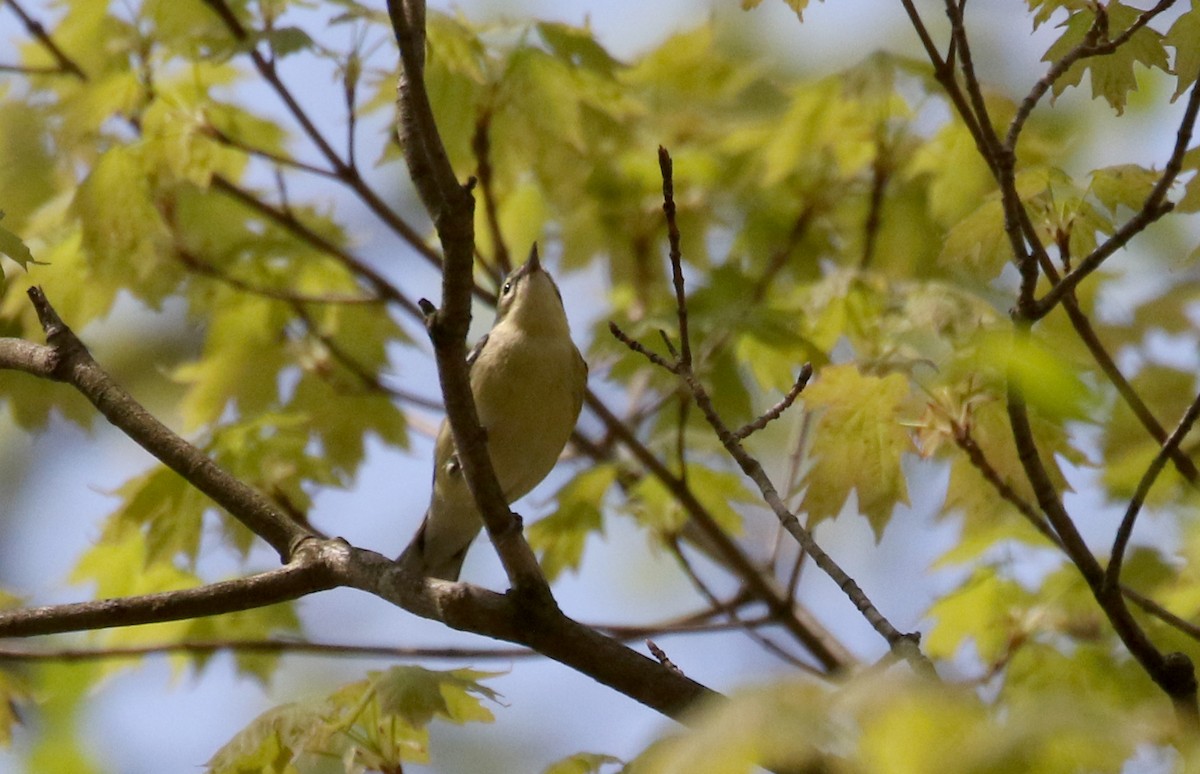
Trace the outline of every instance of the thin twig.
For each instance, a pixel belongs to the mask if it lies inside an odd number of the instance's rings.
[[[735,439],[741,441],[748,437],[753,433],[763,429],[772,421],[780,417],[795,401],[807,384],[812,375],[812,369],[811,364],[806,363],[800,370],[797,380],[787,394],[777,403],[756,419],[740,428],[732,434]]]
[[[484,109],[476,120],[475,129],[472,139],[472,148],[476,161],[476,174],[479,182],[480,196],[484,204],[484,212],[493,248],[491,267],[494,279],[507,274],[512,270],[512,261],[505,238],[500,226],[494,181],[494,171],[491,161],[490,133],[491,129],[491,110]]]
[[[1131,498],[1125,514],[1115,536],[1110,560],[1105,572],[1104,585],[1106,589],[1113,589],[1119,584],[1124,555],[1138,515],[1151,488],[1169,459],[1173,450],[1177,449],[1200,416],[1200,396],[1197,396],[1193,401],[1170,436],[1159,450],[1140,480]]]
[[[422,236],[395,211],[389,207],[366,182],[351,161],[341,157],[319,130],[288,87],[283,82],[276,68],[275,59],[266,57],[251,45],[247,52],[255,68],[280,99],[305,134],[335,171],[335,176],[350,188],[375,215],[433,265],[441,267],[441,258],[429,248]],[[225,0],[202,0],[214,12],[237,41],[245,46],[250,40],[250,35]]]
[[[969,462],[996,491],[1001,498],[1015,507],[1020,514],[1040,533],[1058,547],[1062,548],[1062,541],[1036,508],[1019,495],[1000,475],[987,459],[983,451],[972,437],[969,428],[951,419],[951,426],[955,443],[966,455]]]
[[[815,541],[809,532],[787,508],[757,459],[750,455],[718,415],[710,397],[693,372],[690,360],[686,360],[690,352],[686,327],[686,309],[678,309],[678,317],[680,326],[681,354],[677,361],[666,369],[678,375],[688,386],[698,406],[728,452],[742,470],[758,487],[764,499],[788,532],[795,538],[818,566],[833,580],[895,652],[902,653],[916,671],[933,674],[932,666],[916,645],[918,636],[899,632],[869,599],[858,585]],[[669,232],[677,304],[686,307],[686,295],[683,283],[678,231]],[[665,201],[673,189],[672,166],[669,154],[660,146],[659,155]],[[673,209],[663,204],[670,225]],[[610,323],[610,328],[618,330],[615,325]]]
[[[238,138],[232,137],[214,125],[210,122],[203,127],[204,134],[221,144],[240,151],[248,155],[268,161],[274,164],[328,179],[338,179],[338,174],[336,170],[327,169],[298,159],[294,157],[280,154],[254,146]]]
[[[31,17],[17,0],[7,0],[7,5],[19,18],[26,29],[55,60],[61,69],[70,73],[82,81],[88,80],[87,76],[75,61],[66,55],[57,45],[41,23]]]
[[[638,341],[627,334],[614,322],[609,321],[609,329],[613,336],[632,350],[644,356],[651,362],[673,373],[678,373],[678,365],[670,362],[665,358],[647,348]]]
[[[0,72],[30,76],[61,75],[77,76],[67,70],[59,66],[31,66],[4,64],[0,64]]]
[[[694,525],[707,545],[711,546],[718,560],[739,578],[751,594],[765,603],[769,611],[817,660],[828,672],[842,672],[857,663],[844,646],[815,622],[801,620],[785,594],[773,585],[720,526],[712,515],[695,496],[630,430],[590,389],[585,395],[585,404],[639,463],[665,487],[689,516],[689,523]]]
[[[669,255],[675,292],[678,320],[678,334],[681,340],[680,346],[679,365],[683,368],[690,368],[692,364],[692,357],[682,265],[682,257],[680,245],[681,236],[676,220],[676,205],[674,200],[673,167],[672,159],[666,149],[660,145],[658,152],[658,157],[663,183],[663,208],[668,230]]]
[[[1200,80],[1193,86],[1176,134],[1176,142],[1162,174],[1149,194],[1141,209],[1107,239],[1079,262],[1075,269],[1066,275],[1042,297],[1028,315],[1031,320],[1039,319],[1050,311],[1066,293],[1073,291],[1080,281],[1100,267],[1104,261],[1128,243],[1132,238],[1173,209],[1175,204],[1166,200],[1166,195],[1182,169],[1184,157],[1188,150],[1200,108]]]
[[[859,270],[867,270],[873,261],[881,222],[882,208],[888,183],[890,179],[890,162],[886,157],[887,148],[883,138],[879,136],[876,140],[876,154],[872,164],[872,176],[867,215],[863,225],[864,243],[859,265]],[[878,131],[881,136],[884,130],[881,126]]]
[[[342,366],[357,378],[366,389],[392,397],[403,402],[426,410],[437,411],[444,410],[441,402],[418,394],[392,387],[383,383],[376,373],[362,364],[348,352],[331,336],[321,331],[302,303],[293,304],[293,309],[311,335],[317,339]]]
[[[424,317],[417,304],[372,267],[320,234],[286,210],[270,205],[242,187],[220,175],[214,175],[212,182],[213,187],[235,199],[284,228],[300,239],[334,258],[367,282],[378,295],[397,304],[415,320],[423,321]]]
[[[708,601],[714,610],[721,609],[728,620],[742,630],[744,634],[757,643],[765,650],[791,666],[815,674],[820,674],[813,666],[801,660],[758,631],[750,622],[743,620],[737,608],[732,606],[722,606],[718,597],[704,581],[684,554],[677,540],[672,539],[669,545],[680,566],[697,591]]]
[[[0,647],[0,662],[30,662],[49,661],[66,663],[140,658],[145,656],[182,654],[200,656],[223,652],[254,654],[297,655],[350,658],[445,659],[516,659],[540,655],[526,648],[399,647],[341,644],[279,639],[254,640],[227,640],[193,641],[141,646],[113,646],[101,648],[65,648],[39,649]]]
[[[318,295],[299,293],[288,289],[265,286],[243,280],[223,271],[184,247],[178,245],[173,253],[187,269],[199,275],[205,276],[252,295],[298,304],[366,305],[383,303],[383,299],[377,296],[369,296],[331,293]]]
[[[1160,446],[1166,442],[1167,433],[1141,397],[1122,373],[1111,355],[1104,346],[1086,314],[1081,309],[1073,292],[1062,295],[1062,305],[1075,331],[1097,364],[1137,419]],[[1179,473],[1195,487],[1200,482],[1200,472],[1188,454],[1177,446],[1169,450],[1170,458]]]

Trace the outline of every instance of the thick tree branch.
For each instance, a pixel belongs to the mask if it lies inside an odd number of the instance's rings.
[[[195,588],[113,599],[0,611],[0,637],[26,637],[76,631],[132,626],[196,618],[259,608],[296,599],[314,592],[333,588],[337,583],[313,551],[302,551],[289,564],[273,570],[243,578],[210,584]]]
[[[327,552],[333,570],[343,584],[372,593],[422,616],[443,622],[454,628],[526,646],[672,718],[686,723],[688,710],[694,710],[698,702],[719,698],[719,694],[598,632],[567,617],[555,608],[531,605],[519,594],[500,594],[465,583],[451,583],[434,579],[418,579],[403,573],[393,561],[376,553],[343,545],[337,552]]]
[[[427,309],[426,322],[434,346],[440,382],[457,456],[490,537],[514,589],[535,599],[539,605],[556,606],[536,559],[523,536],[518,519],[511,512],[493,471],[468,380],[466,339],[471,317],[470,296],[473,285],[474,231],[474,198],[471,192],[473,181],[464,186],[457,181],[439,133],[424,82],[425,10],[423,0],[387,0],[388,12],[400,50],[402,75],[399,87],[400,125],[405,156],[413,182],[436,227],[444,252],[443,296],[441,309]]]
[[[83,344],[59,317],[39,288],[33,287],[29,294],[50,345],[37,351],[31,344],[14,345],[11,340],[4,340],[8,358],[0,354],[0,362],[14,361],[16,367],[44,378],[66,382],[78,390],[114,425],[154,456],[183,477],[270,544],[286,563],[302,540],[316,536],[271,505],[265,497],[227,472],[196,448],[170,430],[146,410],[126,392],[97,364]]]
[[[121,599],[22,610],[0,613],[0,636],[28,636],[86,629],[153,623],[242,610],[293,599],[315,591],[345,586],[363,590],[422,616],[446,623],[454,628],[532,648],[672,718],[686,722],[685,712],[702,700],[719,698],[718,694],[607,637],[552,610],[531,618],[531,608],[511,595],[503,595],[462,583],[450,583],[407,575],[391,560],[373,552],[355,548],[340,540],[307,541],[290,565],[254,576],[193,589]]]

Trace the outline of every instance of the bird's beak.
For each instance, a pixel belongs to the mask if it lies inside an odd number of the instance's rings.
[[[539,258],[536,241],[532,246],[529,258],[527,262],[528,270],[532,272],[542,271]]]

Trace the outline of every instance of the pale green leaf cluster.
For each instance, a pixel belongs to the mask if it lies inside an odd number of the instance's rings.
[[[439,673],[415,667],[393,667],[385,671],[370,673],[366,679],[348,684],[322,699],[279,706],[259,716],[211,758],[207,770],[216,774],[253,771],[289,774],[310,770],[322,760],[339,761],[344,772],[377,771],[399,771],[406,762],[424,763],[429,760],[429,726],[435,719],[457,724],[491,722],[494,717],[484,702],[497,702],[498,695],[479,681],[493,675],[464,669]]]
[[[1129,93],[1138,87],[1135,66],[1169,71],[1169,58],[1165,48],[1163,35],[1145,25],[1133,33],[1125,44],[1102,56],[1088,56],[1070,67],[1063,77],[1053,85],[1053,94],[1058,95],[1067,89],[1079,85],[1085,73],[1090,76],[1092,97],[1105,99],[1118,114],[1124,111]],[[1098,24],[1096,8],[1086,5],[1071,13],[1062,25],[1064,33],[1046,52],[1044,61],[1053,62],[1065,56],[1076,47],[1086,42],[1084,37]],[[1104,17],[1099,20],[1100,33],[1097,41],[1101,43],[1114,38],[1132,26],[1142,10],[1117,2],[1109,2],[1103,6]]]

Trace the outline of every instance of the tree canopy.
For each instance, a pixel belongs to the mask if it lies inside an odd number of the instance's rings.
[[[104,420],[151,455],[132,479],[95,481],[112,499],[65,578],[74,602],[11,585],[0,593],[0,736],[32,770],[101,771],[108,762],[84,741],[79,714],[112,675],[161,652],[197,677],[224,651],[273,707],[210,750],[210,772],[402,771],[426,762],[442,770],[477,728],[509,713],[493,659],[548,658],[679,724],[629,755],[573,737],[570,757],[527,756],[545,772],[952,771],[1121,771],[1129,764],[1184,768],[1200,734],[1194,662],[1200,653],[1198,366],[1200,155],[1192,134],[1200,107],[1200,3],[1033,0],[982,16],[964,0],[899,0],[911,46],[875,51],[832,73],[778,55],[752,21],[762,0],[742,0],[745,24],[714,13],[635,55],[617,57],[589,25],[426,9],[423,0],[126,0],[7,1],[0,9],[15,59],[0,62],[0,508],[6,530],[54,507],[62,489],[30,473],[62,451],[16,457],[16,434],[51,435],[65,420],[97,434]],[[495,483],[467,384],[466,347],[492,313],[499,284],[535,242],[563,285],[575,336],[592,369],[583,418],[550,483],[509,510]],[[399,547],[420,519],[355,495],[379,460],[421,457],[391,492],[427,486],[429,440],[444,406],[490,536],[476,547],[503,575],[470,564],[463,584],[411,577],[379,546],[339,538],[359,519],[385,517]],[[406,636],[382,646],[308,612],[306,604],[343,588],[367,592],[398,622],[425,618],[497,646],[428,649]],[[279,687],[315,654],[377,658],[354,679],[317,695]],[[718,685],[719,665],[679,663],[681,642],[718,637],[733,658],[765,654],[773,663]],[[883,589],[871,569],[938,533],[937,585],[919,570]],[[623,621],[586,622],[559,592],[572,581],[617,602]],[[1048,40],[1033,77],[1015,83],[997,73],[1032,28]],[[631,598],[652,600],[671,586],[689,589],[687,607],[645,623]],[[603,548],[622,529],[660,559],[649,569]],[[566,688],[548,683],[538,701],[588,715]],[[792,0],[787,37],[827,9]],[[933,600],[921,611],[889,609],[904,597]],[[99,464],[99,445],[72,451],[82,465]]]

